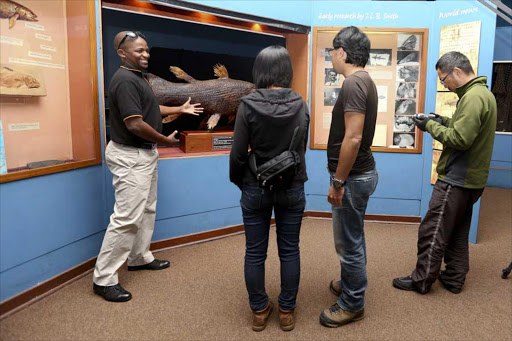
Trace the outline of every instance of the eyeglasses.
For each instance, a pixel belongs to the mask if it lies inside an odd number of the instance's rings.
[[[327,53],[329,54],[333,51],[342,47],[340,46],[336,47],[330,48],[327,49]]]
[[[118,45],[117,49],[119,49],[123,43],[124,43],[127,38],[135,39],[139,37],[144,38],[142,39],[146,40],[145,36],[140,32],[138,31],[134,32],[129,32],[125,34],[125,35]]]
[[[440,82],[443,86],[445,85],[445,81],[450,74],[455,70],[453,68],[446,76],[441,79],[440,78]]]

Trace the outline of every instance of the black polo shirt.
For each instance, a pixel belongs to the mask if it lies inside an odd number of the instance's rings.
[[[148,124],[158,132],[162,132],[162,118],[159,107],[159,103],[147,81],[141,71],[120,67],[113,76],[109,88],[109,108],[110,136],[112,141],[123,144],[138,147],[146,143],[154,143],[135,135],[128,130],[124,120],[130,117],[139,116]]]

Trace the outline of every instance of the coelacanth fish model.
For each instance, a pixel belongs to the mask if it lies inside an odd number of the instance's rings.
[[[28,8],[20,4],[13,1],[7,0],[0,0],[0,18],[5,18],[9,19],[9,29],[15,26],[17,20],[22,20],[36,22],[38,21],[36,14]]]
[[[208,119],[206,125],[208,130],[212,130],[217,124],[221,116],[225,115],[229,116],[228,124],[234,121],[239,103],[242,97],[253,91],[255,87],[253,83],[239,80],[230,79],[226,68],[222,65],[215,65],[214,72],[218,79],[207,80],[203,81],[197,80],[192,77],[179,68],[174,66],[170,67],[171,72],[178,78],[186,81],[188,83],[173,83],[151,74],[149,76],[149,82],[155,95],[158,99],[161,105],[170,106],[177,106],[182,105],[191,96],[191,103],[200,103],[204,109],[203,113],[208,115]]]

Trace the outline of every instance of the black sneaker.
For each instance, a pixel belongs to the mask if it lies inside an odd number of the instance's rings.
[[[462,290],[462,288],[460,287],[456,287],[452,285],[445,282],[444,281],[442,278],[443,277],[438,277],[439,281],[445,289],[449,291],[454,294],[459,294]]]
[[[416,291],[416,289],[414,286],[411,276],[405,276],[393,279],[393,286],[398,289],[402,290],[411,291]]]
[[[93,290],[96,295],[102,296],[105,300],[113,302],[124,302],[130,300],[132,297],[132,295],[118,284],[111,286],[101,286],[93,283]]]

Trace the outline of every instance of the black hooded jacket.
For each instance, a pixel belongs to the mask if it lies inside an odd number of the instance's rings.
[[[258,89],[242,98],[237,113],[234,134],[234,139],[230,157],[230,181],[241,188],[244,183],[257,185],[256,177],[250,172],[248,165],[248,147],[255,153],[258,166],[289,149],[294,129],[304,120],[302,132],[304,140],[297,144],[296,150],[299,154],[301,161],[298,172],[293,181],[294,184],[303,184],[307,179],[305,163],[305,154],[308,136],[307,130],[310,120],[307,105],[298,94],[288,88],[281,89]]]

